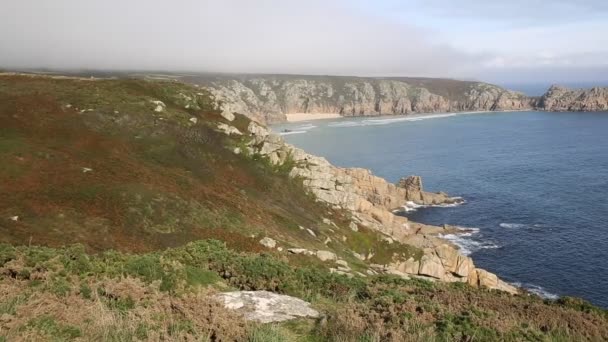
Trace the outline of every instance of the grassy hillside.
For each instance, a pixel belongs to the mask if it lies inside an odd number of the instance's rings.
[[[608,318],[606,312],[574,298],[547,302],[535,296],[516,296],[454,284],[441,284],[382,275],[350,278],[329,272],[328,265],[313,257],[265,249],[257,241],[268,235],[285,247],[333,250],[356,271],[365,272],[370,263],[388,263],[395,252],[417,256],[420,250],[395,243],[389,244],[376,233],[360,227],[357,233],[349,229],[349,213],[327,208],[306,193],[298,181],[288,178],[289,166],[277,168],[259,157],[232,153],[235,147],[243,148],[251,137],[219,133],[217,123],[227,123],[204,90],[176,82],[129,79],[103,80],[0,74],[0,340],[95,340],[126,341],[149,340],[272,341],[376,341],[431,340],[443,341],[524,340],[608,340]],[[317,320],[298,320],[272,326],[247,322],[212,299],[213,293],[232,289],[267,290],[293,295],[311,302],[324,316]],[[231,124],[244,133],[250,120],[239,115]],[[352,255],[372,251],[376,255],[365,263]]]

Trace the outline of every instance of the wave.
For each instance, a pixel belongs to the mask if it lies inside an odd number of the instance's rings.
[[[453,197],[451,198],[456,200],[456,202],[447,204],[425,205],[423,205],[417,204],[411,201],[407,201],[400,209],[396,210],[396,212],[406,212],[404,213],[413,212],[417,210],[417,209],[424,208],[429,208],[433,207],[438,208],[446,208],[459,206],[467,202],[461,197]]]
[[[397,122],[412,121],[419,121],[431,119],[443,118],[469,114],[481,114],[487,112],[464,112],[460,113],[452,113],[430,114],[414,115],[410,115],[403,117],[392,118],[378,119],[368,119],[357,121],[337,122],[328,124],[328,127],[359,127],[366,126],[385,125]]]
[[[559,295],[549,292],[540,286],[534,284],[514,282],[512,285],[522,288],[533,294],[540,296],[541,298],[554,300],[559,298]]]
[[[294,127],[295,130],[308,130],[318,127],[312,124],[305,124],[300,126]]]
[[[303,134],[308,132],[305,130],[301,130],[299,131],[295,131],[283,132],[277,133],[282,136],[288,135],[299,134]]]
[[[545,224],[534,224],[514,223],[501,223],[500,222],[499,227],[507,229],[524,229],[539,230],[541,229],[550,227],[549,225]]]
[[[528,225],[525,224],[517,223],[501,223],[498,225],[502,228],[511,229],[517,229],[524,228]]]
[[[491,241],[479,241],[472,239],[473,236],[479,233],[479,228],[457,227],[459,229],[463,231],[463,233],[451,234],[440,234],[440,237],[453,243],[460,248],[460,253],[467,256],[479,250],[486,249],[496,249],[502,247]]]

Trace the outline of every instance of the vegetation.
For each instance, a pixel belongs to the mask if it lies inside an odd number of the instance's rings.
[[[334,251],[356,271],[367,271],[367,265],[352,254],[374,255],[368,262],[385,264],[396,255],[420,258],[420,249],[386,241],[377,233],[360,226],[357,232],[351,231],[349,214],[318,203],[288,176],[290,163],[278,168],[257,156],[233,153],[234,147],[246,148],[249,137],[218,133],[215,128],[223,119],[208,94],[199,89],[172,81],[108,80],[14,75],[0,75],[0,341],[24,340],[135,341],[180,340],[224,341],[495,341],[608,340],[608,313],[579,299],[567,298],[547,302],[536,296],[516,296],[472,288],[464,284],[446,284],[382,275],[349,277],[329,272],[328,265],[317,258],[265,249],[257,242],[266,235],[278,240],[281,246]],[[249,322],[214,299],[217,292],[237,289],[273,291],[305,299],[323,314],[319,319],[303,319],[270,325]],[[230,124],[244,132],[251,121],[239,114]]]
[[[93,339],[103,337],[112,340],[153,340],[159,338],[207,338],[222,340],[279,341],[375,341],[432,340],[442,341],[463,340],[530,340],[541,341],[564,340],[599,340],[608,336],[607,312],[579,300],[544,301],[536,296],[513,296],[492,291],[474,289],[464,285],[433,283],[418,279],[406,280],[391,276],[358,277],[354,278],[333,274],[320,267],[293,267],[287,261],[268,254],[235,251],[218,240],[201,240],[176,248],[142,254],[128,254],[112,251],[91,255],[80,245],[63,248],[0,246],[0,271],[3,276],[0,282],[2,330],[7,338]],[[212,298],[215,292],[231,289],[268,290],[293,295],[311,301],[316,308],[326,313],[326,317],[313,321],[304,320],[268,326],[245,322],[238,314],[225,309]],[[101,314],[105,321],[96,319]]]

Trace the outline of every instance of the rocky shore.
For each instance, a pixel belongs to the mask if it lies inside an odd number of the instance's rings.
[[[396,78],[372,78],[325,76],[271,75],[222,75],[224,76],[188,77],[182,79],[206,88],[214,95],[215,99],[234,112],[242,113],[262,123],[274,123],[286,121],[289,114],[310,115],[312,120],[317,114],[347,116],[404,115],[420,113],[440,113],[453,112],[539,110],[554,111],[599,111],[608,110],[608,88],[581,89],[573,90],[553,85],[542,97],[531,97],[487,83],[444,79]]]
[[[272,123],[286,121],[285,115],[295,113],[332,113],[346,116],[401,115],[416,113],[454,112],[471,111],[528,109],[533,107],[532,100],[520,93],[514,92],[486,83],[439,80],[432,84],[416,84],[411,81],[400,79],[350,78],[336,77],[305,77],[254,76],[235,78],[222,78],[211,81],[204,80],[203,84],[215,97],[232,111],[241,113],[253,118],[260,122]]]
[[[454,204],[462,200],[443,193],[424,192],[420,176],[403,177],[396,185],[374,175],[369,170],[357,168],[342,168],[331,165],[325,158],[312,155],[287,143],[279,136],[272,134],[264,127],[252,121],[244,134],[251,135],[251,141],[245,150],[235,150],[234,153],[245,153],[249,155],[260,155],[276,166],[293,165],[289,174],[291,178],[299,180],[318,200],[338,210],[346,210],[352,214],[351,229],[356,230],[361,226],[382,233],[390,241],[417,247],[423,251],[421,258],[417,259],[411,257],[406,259],[399,255],[394,255],[392,261],[385,265],[369,265],[377,272],[383,272],[408,277],[421,277],[426,279],[451,282],[464,282],[474,286],[500,290],[515,294],[518,289],[501,280],[494,274],[482,269],[477,268],[471,258],[461,254],[456,246],[441,238],[441,234],[458,232],[450,226],[441,227],[426,225],[410,221],[402,216],[395,215],[393,211],[402,207],[410,202],[420,205]],[[231,128],[222,127],[218,129],[228,134],[235,134]],[[316,254],[311,251],[294,249],[293,253],[298,254],[303,253]],[[271,248],[276,247],[272,240],[260,242]],[[328,259],[325,255],[319,259]]]

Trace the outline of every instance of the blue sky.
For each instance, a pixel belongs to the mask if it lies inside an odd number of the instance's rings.
[[[172,1],[150,0],[57,0],[51,1],[21,0],[4,2],[3,13],[11,13],[0,20],[0,67],[29,67],[175,70],[389,76],[418,76],[478,79],[502,83],[539,83],[604,82],[608,81],[608,1],[594,0],[515,0],[509,1],[455,0],[307,0],[176,0]]]

